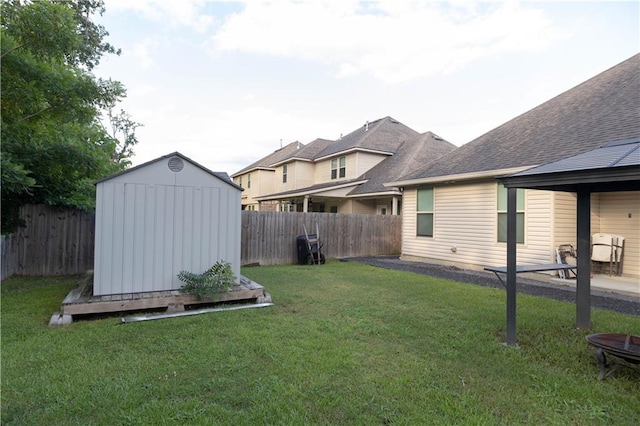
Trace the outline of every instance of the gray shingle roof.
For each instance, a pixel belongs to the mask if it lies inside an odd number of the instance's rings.
[[[298,188],[277,193],[269,194],[257,197],[255,198],[261,200],[284,198],[288,196],[298,196],[302,194],[310,194],[319,191],[331,189],[338,187],[343,187],[355,184],[361,181],[360,179],[346,179],[346,180],[326,182],[312,185],[307,187]]]
[[[494,129],[444,156],[439,161],[401,177],[402,181],[495,170],[544,164],[593,149],[608,141],[631,138],[640,135],[640,53]]]
[[[361,195],[369,193],[377,193],[390,191],[392,188],[385,187],[384,183],[398,178],[413,170],[423,167],[427,164],[456,149],[456,146],[448,142],[431,132],[427,132],[409,140],[403,142],[394,155],[386,159],[375,166],[360,177],[361,179],[368,178],[367,182],[354,189],[349,195]]]
[[[367,123],[326,147],[323,151],[318,154],[315,159],[321,158],[356,149],[369,150],[383,152],[394,153],[404,141],[415,138],[419,133],[390,117],[386,117]]]
[[[284,163],[290,160],[298,159],[303,160],[312,160],[323,150],[334,142],[330,140],[318,138],[307,144],[301,148],[293,152],[287,157],[281,159],[277,162],[272,164],[273,165],[280,163]]]
[[[271,168],[273,165],[290,156],[300,149],[302,149],[305,145],[297,141],[294,141],[266,156],[233,174],[232,177],[238,176],[254,169],[263,168]]]

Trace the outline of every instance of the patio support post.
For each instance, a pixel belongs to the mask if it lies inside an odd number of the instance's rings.
[[[517,188],[508,188],[507,191],[507,280],[506,288],[507,304],[507,339],[506,343],[509,345],[516,345],[516,253],[516,248],[517,228],[516,224],[517,194]]]
[[[398,215],[398,198],[397,196],[393,196],[392,199],[392,215]]]
[[[590,239],[591,228],[590,227],[590,218],[591,208],[590,204],[591,192],[582,190],[577,192],[577,279],[576,302],[576,324],[577,328],[590,329],[590,260],[591,256]]]
[[[303,212],[306,213],[308,212],[309,196],[307,195],[304,196],[303,208]]]

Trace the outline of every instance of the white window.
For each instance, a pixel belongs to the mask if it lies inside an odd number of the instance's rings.
[[[336,159],[332,159],[331,164],[331,179],[342,178],[346,177],[346,158],[347,157],[343,156]]]
[[[285,183],[287,182],[288,166],[289,165],[285,164],[284,163],[283,168],[282,182]]]

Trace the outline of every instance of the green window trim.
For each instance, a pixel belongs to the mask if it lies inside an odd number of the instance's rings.
[[[497,241],[506,243],[507,239],[507,189],[502,185],[498,183],[497,198]],[[516,242],[519,244],[524,244],[525,240],[525,190],[521,188],[517,188],[516,220]]]
[[[418,188],[417,193],[416,236],[433,237],[434,233],[434,188]]]

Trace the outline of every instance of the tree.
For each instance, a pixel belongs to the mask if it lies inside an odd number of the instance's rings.
[[[124,129],[125,141],[119,142],[117,132],[111,136],[99,119],[104,111],[110,111],[127,93],[120,82],[96,78],[91,72],[104,54],[119,54],[118,50],[103,40],[108,34],[103,27],[92,22],[91,15],[104,13],[103,0],[36,1],[0,0],[2,8],[0,19],[1,57],[1,114],[2,234],[13,231],[19,223],[18,215],[20,206],[27,203],[41,203],[71,206],[87,210],[94,207],[95,199],[94,181],[128,166],[133,144],[137,143],[134,130],[138,127],[123,110],[117,117],[125,118],[116,124]]]
[[[135,134],[135,130],[143,125],[133,121],[131,115],[121,109],[116,115],[110,108],[107,115],[110,127],[109,134],[113,140],[114,150],[111,159],[123,167],[127,167],[131,164],[129,159],[133,154],[133,148],[138,142],[137,138]]]

